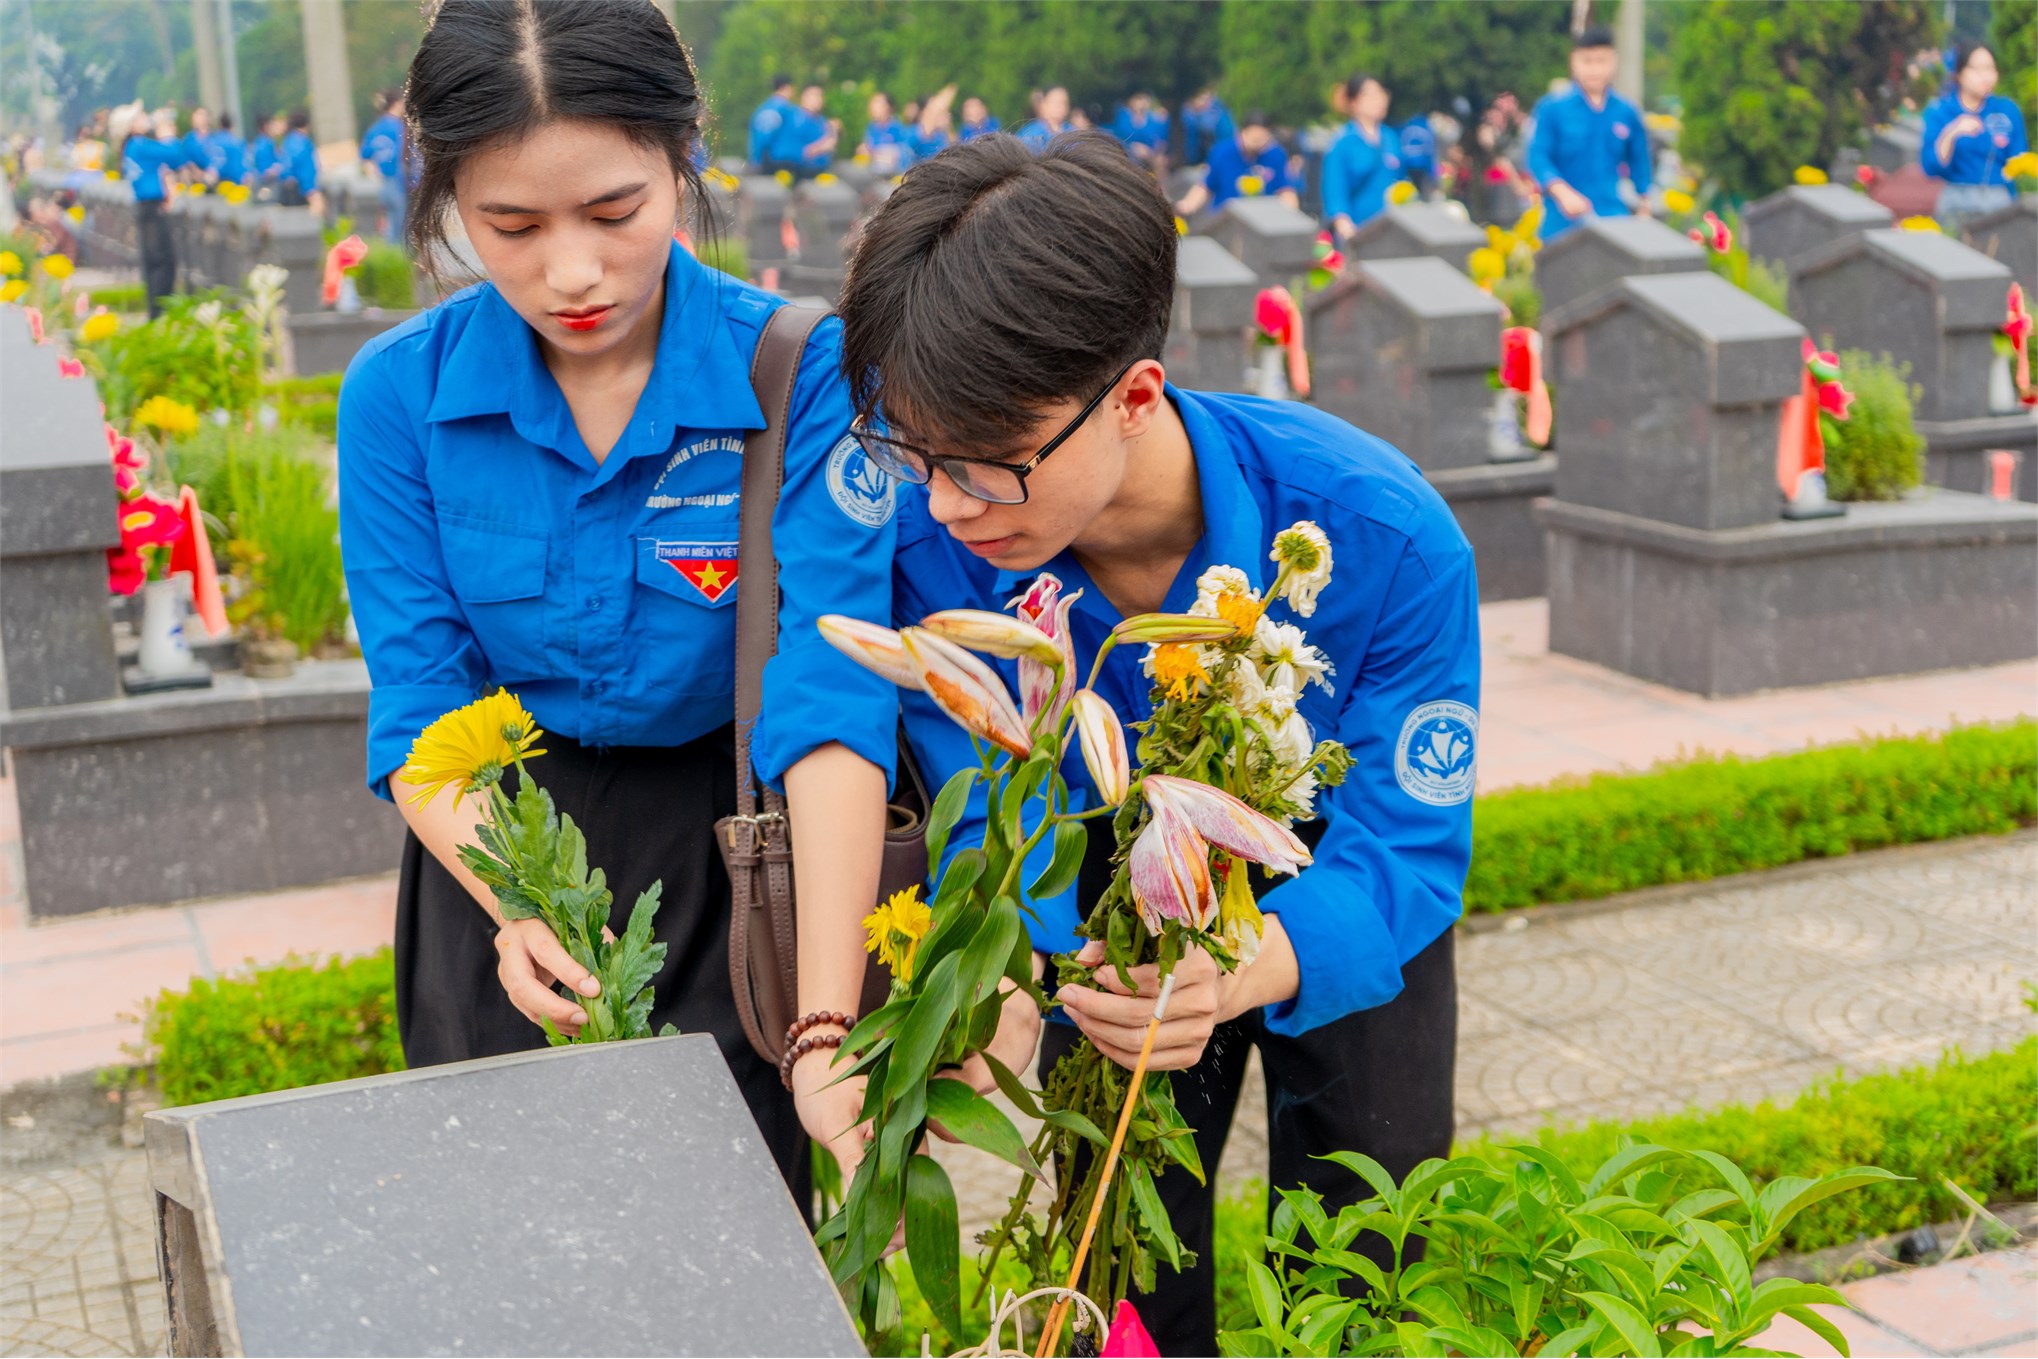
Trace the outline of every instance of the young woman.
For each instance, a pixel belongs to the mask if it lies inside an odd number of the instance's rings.
[[[490,278],[364,348],[343,385],[339,430],[342,521],[349,589],[371,677],[368,781],[400,806],[411,832],[402,862],[396,944],[399,1024],[414,1066],[543,1046],[542,1018],[570,1030],[585,1018],[575,999],[595,986],[539,920],[503,923],[491,895],[458,862],[478,816],[449,792],[416,807],[400,770],[423,726],[496,685],[518,694],[547,734],[534,775],[587,836],[589,862],[606,870],[620,922],[642,888],[664,881],[656,935],[669,946],[651,1023],[714,1034],[781,1168],[797,1186],[806,1128],[853,1163],[856,1089],[830,1083],[826,1048],[793,1067],[794,1096],[743,1038],[729,982],[730,888],[713,842],[713,821],[734,811],[734,607],[738,590],[772,586],[737,580],[742,438],[765,423],[749,374],[760,331],[780,300],[699,265],[672,237],[699,185],[693,157],[704,107],[688,54],[651,0],[445,0],[412,63],[406,93],[423,164],[409,230],[420,258],[443,249],[447,214],[455,214]],[[874,900],[898,713],[892,687],[835,654],[813,627],[829,611],[888,621],[893,491],[863,465],[839,368],[840,326],[830,321],[809,342],[794,386],[774,539],[782,593],[780,650],[765,672],[764,716],[748,736],[760,776],[787,791],[798,834],[800,1011],[856,1011],[865,958],[859,922]]]
[[[1325,157],[1322,173],[1323,211],[1341,242],[1385,209],[1387,189],[1401,176],[1400,137],[1385,125],[1391,95],[1381,81],[1369,75],[1354,75],[1341,87],[1350,123]]]
[[[1947,232],[1957,235],[1966,221],[2009,204],[2013,195],[2003,168],[2008,160],[2030,148],[2021,110],[2013,100],[1994,93],[2000,76],[1992,51],[1985,45],[1964,43],[1957,49],[1953,72],[1955,84],[1925,109],[1921,163],[1927,175],[1943,180],[1936,217]]]

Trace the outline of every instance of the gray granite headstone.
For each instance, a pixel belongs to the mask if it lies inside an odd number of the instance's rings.
[[[378,336],[417,315],[417,309],[390,309],[368,306],[357,312],[320,311],[308,314],[291,314],[288,321],[293,359],[298,376],[343,373],[361,348]]]
[[[1422,203],[1391,206],[1360,228],[1350,241],[1345,252],[1348,259],[1381,260],[1426,256],[1442,259],[1459,271],[1468,271],[1470,253],[1486,244],[1486,234],[1479,228],[1436,205]]]
[[[1775,459],[1782,401],[1801,390],[1803,328],[1709,271],[1625,279],[1545,318],[1556,387],[1557,499],[1697,529],[1731,529],[1775,520],[1780,508]]]
[[[1217,215],[1208,233],[1252,270],[1264,285],[1285,284],[1312,268],[1319,229],[1314,219],[1271,197],[1242,197],[1231,199]]]
[[[1502,305],[1441,258],[1421,257],[1365,261],[1351,265],[1343,278],[1309,300],[1315,404],[1394,444],[1427,471],[1490,462],[1490,417],[1495,401],[1487,376],[1499,364]]]
[[[1922,131],[1920,126],[1913,124],[1897,124],[1874,130],[1866,158],[1868,164],[1886,174],[1891,174],[1919,164],[1922,147]]]
[[[2025,194],[2002,209],[1970,219],[1963,228],[1962,238],[1966,243],[2009,268],[2013,278],[2024,285],[2027,309],[2038,308],[2038,195]]]
[[[1169,379],[1190,389],[1234,392],[1247,390],[1246,330],[1253,324],[1259,281],[1252,271],[1212,238],[1193,236],[1180,240],[1174,297],[1166,354]]]
[[[757,278],[761,270],[782,265],[788,257],[784,236],[784,224],[790,207],[791,191],[773,176],[754,175],[742,178],[739,194],[741,228],[746,250],[747,263],[753,278]]]
[[[1829,337],[1835,346],[1888,354],[1911,366],[1911,380],[1924,389],[1912,413],[1921,421],[1951,421],[1989,415],[1988,390],[1994,339],[2004,320],[2011,269],[1966,245],[1937,233],[1885,229],[1848,237],[1791,264],[1789,303],[1793,314],[1821,343]]]
[[[284,304],[295,314],[308,315],[322,308],[321,295],[325,249],[320,221],[308,208],[267,206],[256,209],[255,264],[272,263],[289,270],[284,286]]]
[[[1595,217],[1585,220],[1544,245],[1536,260],[1535,272],[1544,317],[1624,277],[1705,271],[1708,263],[1705,250],[1685,236],[1652,219],[1641,217]]]
[[[34,343],[20,308],[0,308],[0,407],[7,423],[0,437],[0,573],[6,577],[0,605],[0,708],[28,709],[109,699],[119,690],[109,612],[106,549],[118,545],[117,497],[96,384],[88,378],[61,378],[57,348]]]
[[[145,1121],[175,1353],[335,1355],[862,1355],[857,1333],[712,1037],[687,1036],[525,1053],[153,1113]]]
[[[1893,225],[1891,212],[1862,193],[1835,183],[1816,185],[1792,185],[1748,206],[1742,218],[1744,242],[1751,256],[1782,265],[1848,236]]]
[[[799,239],[799,256],[790,272],[790,285],[831,299],[839,292],[853,245],[852,236],[863,199],[858,190],[840,179],[808,181],[797,186],[792,193],[792,211]]]

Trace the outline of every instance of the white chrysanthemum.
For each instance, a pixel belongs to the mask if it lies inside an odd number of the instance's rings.
[[[1305,820],[1313,819],[1315,812],[1315,798],[1319,787],[1313,771],[1301,774],[1287,790],[1287,798],[1297,808],[1296,819]]]
[[[1327,537],[1318,525],[1310,521],[1299,521],[1276,536],[1270,558],[1284,575],[1279,593],[1301,617],[1313,615],[1317,595],[1330,579],[1332,567],[1332,552]]]
[[[1315,750],[1314,734],[1300,713],[1291,710],[1274,733],[1274,751],[1284,768],[1298,770],[1308,765]]]
[[[1330,679],[1332,668],[1321,652],[1307,643],[1305,635],[1299,627],[1262,618],[1257,626],[1254,640],[1268,687],[1286,687],[1299,696],[1310,683],[1320,684],[1329,692],[1334,692]]]
[[[1251,583],[1243,571],[1233,566],[1219,564],[1209,567],[1197,580],[1197,600],[1188,612],[1198,617],[1217,617],[1216,600],[1225,594],[1249,595],[1253,593]]]

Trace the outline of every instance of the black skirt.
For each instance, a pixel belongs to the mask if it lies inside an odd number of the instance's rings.
[[[733,728],[726,727],[680,747],[590,747],[549,731],[541,743],[548,753],[532,762],[531,774],[586,836],[589,865],[604,869],[613,897],[610,926],[620,935],[639,892],[662,879],[663,889],[654,934],[669,950],[654,982],[653,1031],[670,1022],[682,1032],[714,1035],[766,1142],[802,1206],[809,1202],[807,1145],[791,1096],[782,1088],[776,1068],[756,1056],[736,1015],[729,974],[731,887],[713,837],[714,821],[735,811]],[[494,920],[412,835],[406,841],[400,875],[395,942],[397,1018],[407,1064],[419,1067],[542,1048],[546,1034],[512,1006],[498,979]]]

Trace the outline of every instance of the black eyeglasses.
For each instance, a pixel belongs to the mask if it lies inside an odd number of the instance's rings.
[[[1023,504],[1029,499],[1025,479],[1086,422],[1138,359],[1124,366],[1060,431],[1025,462],[1016,464],[984,459],[939,454],[871,430],[859,420],[850,430],[868,457],[884,472],[900,481],[916,485],[927,485],[935,468],[941,471],[966,495],[995,504]]]

